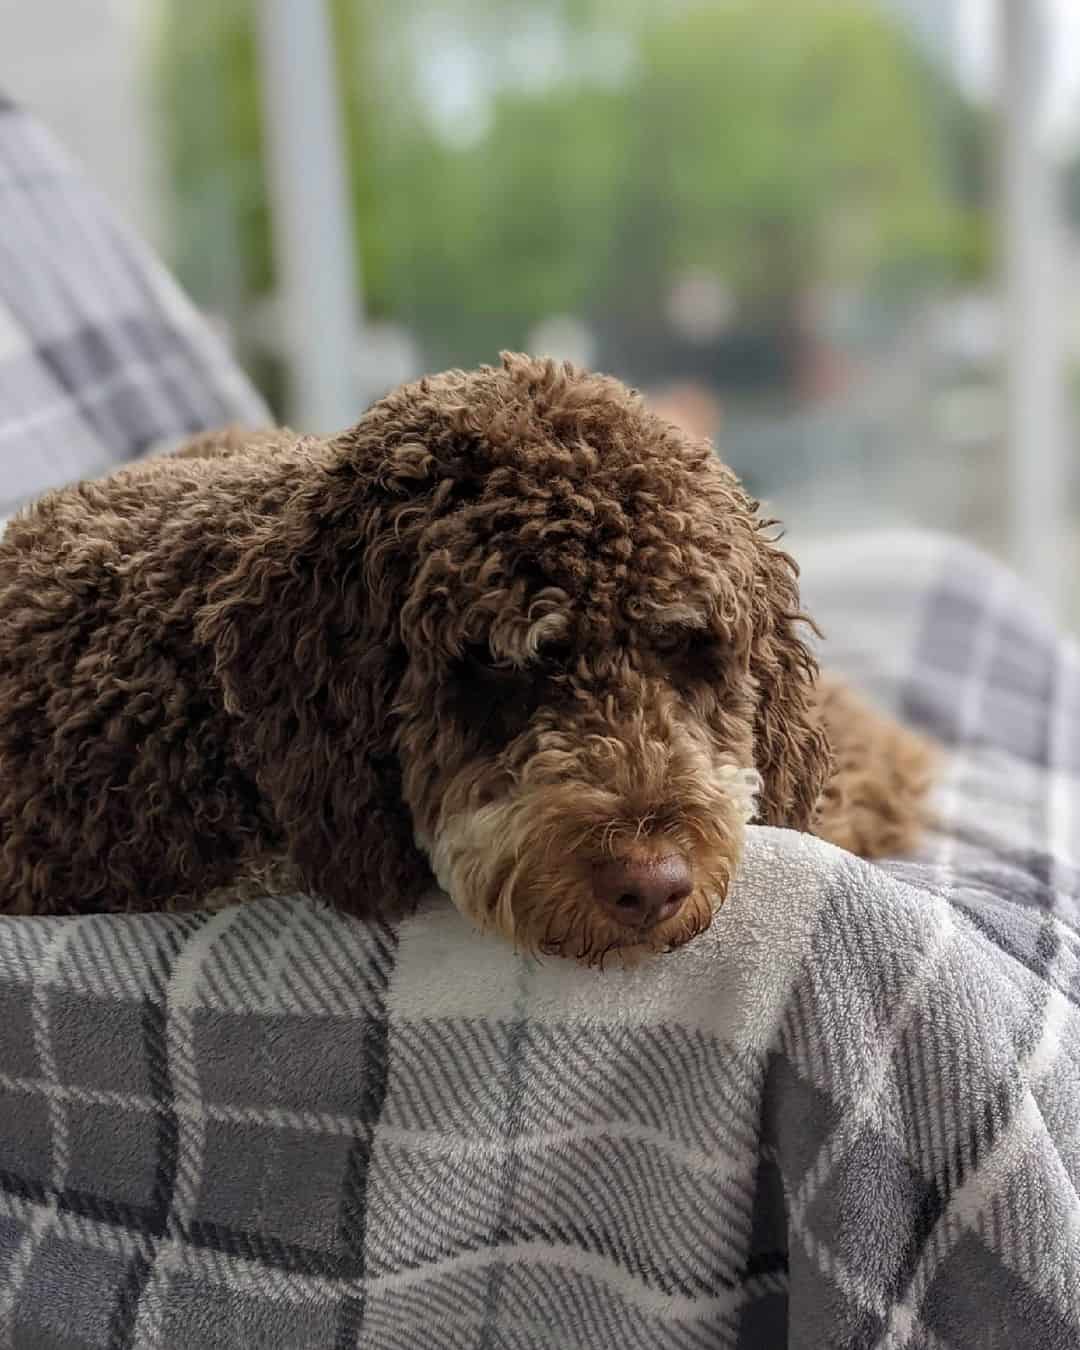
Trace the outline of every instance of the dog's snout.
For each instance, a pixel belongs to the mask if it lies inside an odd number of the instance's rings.
[[[675,916],[693,890],[692,876],[686,860],[679,855],[674,854],[658,859],[618,859],[596,865],[593,876],[593,888],[596,899],[612,919],[628,927],[651,927]]]

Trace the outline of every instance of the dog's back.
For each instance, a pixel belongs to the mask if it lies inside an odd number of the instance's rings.
[[[245,847],[272,828],[260,815],[259,796],[235,763],[228,719],[214,683],[211,657],[195,640],[195,617],[210,583],[228,563],[232,540],[265,491],[265,468],[252,456],[197,457],[145,461],[103,480],[55,491],[12,520],[0,544],[0,912],[41,912],[160,906],[185,895],[194,876],[230,878]]]

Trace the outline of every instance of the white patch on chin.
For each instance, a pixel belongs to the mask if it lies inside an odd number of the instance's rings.
[[[733,799],[739,808],[744,823],[748,823],[757,815],[757,798],[762,789],[762,780],[758,770],[751,768],[741,768],[733,763],[719,767],[718,777],[722,780],[725,792]]]
[[[512,821],[516,805],[510,798],[469,812],[459,812],[440,823],[433,842],[417,836],[417,842],[427,856],[433,873],[441,889],[457,904],[459,899],[455,893],[454,874],[464,855],[482,858],[481,869],[497,865],[501,844],[505,843],[509,825],[508,815]]]

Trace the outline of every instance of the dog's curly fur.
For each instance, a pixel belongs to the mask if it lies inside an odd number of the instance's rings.
[[[713,449],[664,423],[618,381],[528,357],[505,356],[501,367],[445,374],[403,387],[377,404],[350,430],[329,440],[233,431],[201,437],[181,453],[50,494],[11,522],[0,546],[0,909],[18,914],[195,905],[269,871],[356,914],[389,914],[419,897],[436,877],[465,914],[531,948],[591,959],[678,946],[708,924],[735,868],[746,819],[812,831],[867,856],[909,848],[919,829],[932,758],[924,742],[859,703],[845,687],[820,678],[805,639],[794,565]],[[664,858],[676,852],[690,863],[694,892],[676,916],[643,933],[611,923],[592,900],[591,869],[604,858]]]

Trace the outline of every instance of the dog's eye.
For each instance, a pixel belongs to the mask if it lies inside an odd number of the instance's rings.
[[[535,666],[541,673],[555,675],[563,673],[572,665],[575,651],[574,645],[568,640],[554,640],[545,643],[540,649]]]
[[[573,657],[573,646],[568,642],[545,643],[528,667],[519,667],[496,658],[485,643],[471,643],[464,646],[459,663],[460,673],[488,683],[494,683],[504,686],[527,683],[539,677],[556,676],[564,672]]]
[[[458,711],[464,724],[473,735],[498,742],[507,740],[520,732],[528,722],[539,703],[539,690],[536,681],[529,674],[511,666],[498,664],[485,644],[471,644],[462,653],[453,687]]]
[[[681,628],[673,628],[658,632],[653,640],[654,650],[665,656],[680,656],[688,652],[695,642],[700,642],[704,635],[696,630]]]
[[[654,643],[654,649],[668,675],[680,682],[711,679],[721,658],[721,648],[713,634],[699,629],[669,630],[660,636],[660,640]]]
[[[519,675],[514,667],[497,661],[486,643],[471,643],[464,646],[460,662],[463,673],[488,681],[512,681]]]

